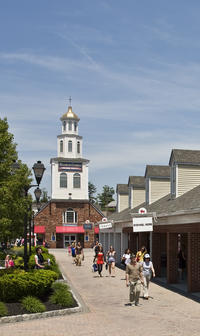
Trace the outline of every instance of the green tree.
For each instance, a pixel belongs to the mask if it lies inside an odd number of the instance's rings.
[[[93,195],[95,194],[97,189],[96,188],[94,184],[90,182],[88,184],[88,189],[89,201],[94,204],[96,201],[96,197]]]
[[[115,192],[113,188],[114,187],[109,187],[108,185],[104,185],[103,188],[103,189],[102,193],[97,195],[97,199],[99,204],[100,205],[102,210],[106,210],[106,206],[112,201],[114,200],[113,196]]]
[[[49,198],[47,190],[44,188],[43,187],[41,196],[40,201],[42,203],[47,203],[49,200]]]
[[[14,136],[10,133],[8,131],[9,126],[6,118],[4,119],[0,119],[0,240],[5,242],[11,239],[23,234],[23,229],[24,217],[27,210],[30,206],[31,202],[31,196],[25,198],[23,194],[24,187],[30,185],[31,180],[30,175],[30,171],[26,165],[21,163],[21,161],[18,161],[19,165],[18,169],[14,170],[13,163],[18,159],[18,155],[16,149],[16,145],[14,142]]]

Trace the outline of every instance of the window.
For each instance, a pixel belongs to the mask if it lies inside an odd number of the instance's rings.
[[[80,142],[78,140],[77,145],[77,153],[80,153]]]
[[[68,123],[68,130],[71,131],[72,129],[72,122],[70,120]]]
[[[70,139],[68,142],[68,152],[72,152],[72,141]]]
[[[66,223],[77,223],[77,212],[75,212],[72,208],[68,208],[64,213],[63,211],[63,222]]]
[[[80,174],[79,173],[75,173],[73,176],[73,187],[76,188],[80,188],[80,181],[81,183],[80,178]]]
[[[61,139],[60,144],[60,152],[63,152],[63,141]]]
[[[61,173],[60,176],[60,188],[67,188],[67,174],[65,173]]]
[[[78,130],[77,129],[77,124],[78,123],[74,122],[74,131]]]
[[[66,121],[64,121],[63,124],[63,129],[65,132],[66,128]]]

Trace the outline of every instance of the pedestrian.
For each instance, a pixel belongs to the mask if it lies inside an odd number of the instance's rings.
[[[14,262],[12,258],[12,256],[8,255],[6,255],[5,262],[5,268],[10,268],[14,267]]]
[[[37,247],[36,249],[35,262],[35,269],[44,269],[45,265],[43,264],[45,264],[44,259],[42,255],[42,251],[41,247]]]
[[[71,245],[71,254],[73,259],[73,263],[75,263],[76,254],[75,247],[76,247],[74,241]]]
[[[148,293],[149,287],[150,280],[152,276],[155,277],[155,271],[153,265],[153,264],[150,260],[150,256],[149,254],[145,254],[144,259],[143,266],[143,270],[144,286],[143,284],[144,299],[147,299],[148,301],[149,295],[149,291]]]
[[[81,266],[81,260],[83,257],[83,249],[80,242],[78,242],[75,249],[76,253],[76,257],[75,260],[76,266]]]
[[[99,250],[99,245],[100,247],[98,240],[97,240],[93,249],[94,251],[94,261],[96,257]]]
[[[141,264],[144,260],[144,256],[147,252],[147,250],[145,246],[142,246],[140,250],[136,253],[136,256],[137,262],[141,262]]]
[[[109,251],[107,253],[107,259],[109,274],[110,276],[115,277],[115,268],[116,256],[116,252],[111,244]],[[114,275],[111,275],[112,274]]]
[[[131,260],[130,257],[131,259],[131,252],[129,248],[127,248],[124,253],[122,257],[121,263],[126,271],[126,267],[128,263],[129,264]],[[126,279],[126,272],[125,274],[125,281]]]
[[[67,247],[68,254],[70,257],[71,253],[71,247],[69,243]]]
[[[137,262],[136,257],[134,254],[131,257],[131,261],[126,267],[126,285],[127,287],[130,286],[130,294],[129,292],[130,302],[131,306],[138,306],[139,304],[139,299],[141,288],[141,284],[145,283],[144,282],[142,268],[141,264]]]
[[[183,245],[182,247],[179,248],[177,257],[178,259],[178,267],[179,281],[182,281],[184,278],[184,271],[186,268],[186,258],[184,250],[185,249]]]
[[[102,272],[105,256],[104,258],[103,248],[100,244],[99,249],[95,258],[96,259],[97,267],[98,272],[100,277],[102,277]]]

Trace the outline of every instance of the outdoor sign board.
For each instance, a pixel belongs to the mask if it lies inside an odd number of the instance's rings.
[[[133,218],[133,232],[144,232],[153,231],[153,224],[152,217],[144,217],[142,218]]]
[[[74,162],[59,162],[58,167],[58,171],[61,172],[82,172],[82,163]]]
[[[91,224],[85,223],[83,225],[84,230],[92,230],[92,224],[90,223]]]
[[[112,223],[110,222],[105,223],[99,224],[99,229],[102,230],[100,229],[105,229],[112,228]]]

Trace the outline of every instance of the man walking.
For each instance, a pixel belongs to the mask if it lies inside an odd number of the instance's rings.
[[[141,284],[143,284],[144,283],[143,278],[143,274],[142,269],[143,271],[141,264],[136,262],[136,257],[137,256],[133,255],[131,257],[131,263],[126,265],[126,285],[127,287],[130,286],[130,302],[133,307],[133,305],[138,306],[139,304],[139,297],[141,288]]]

